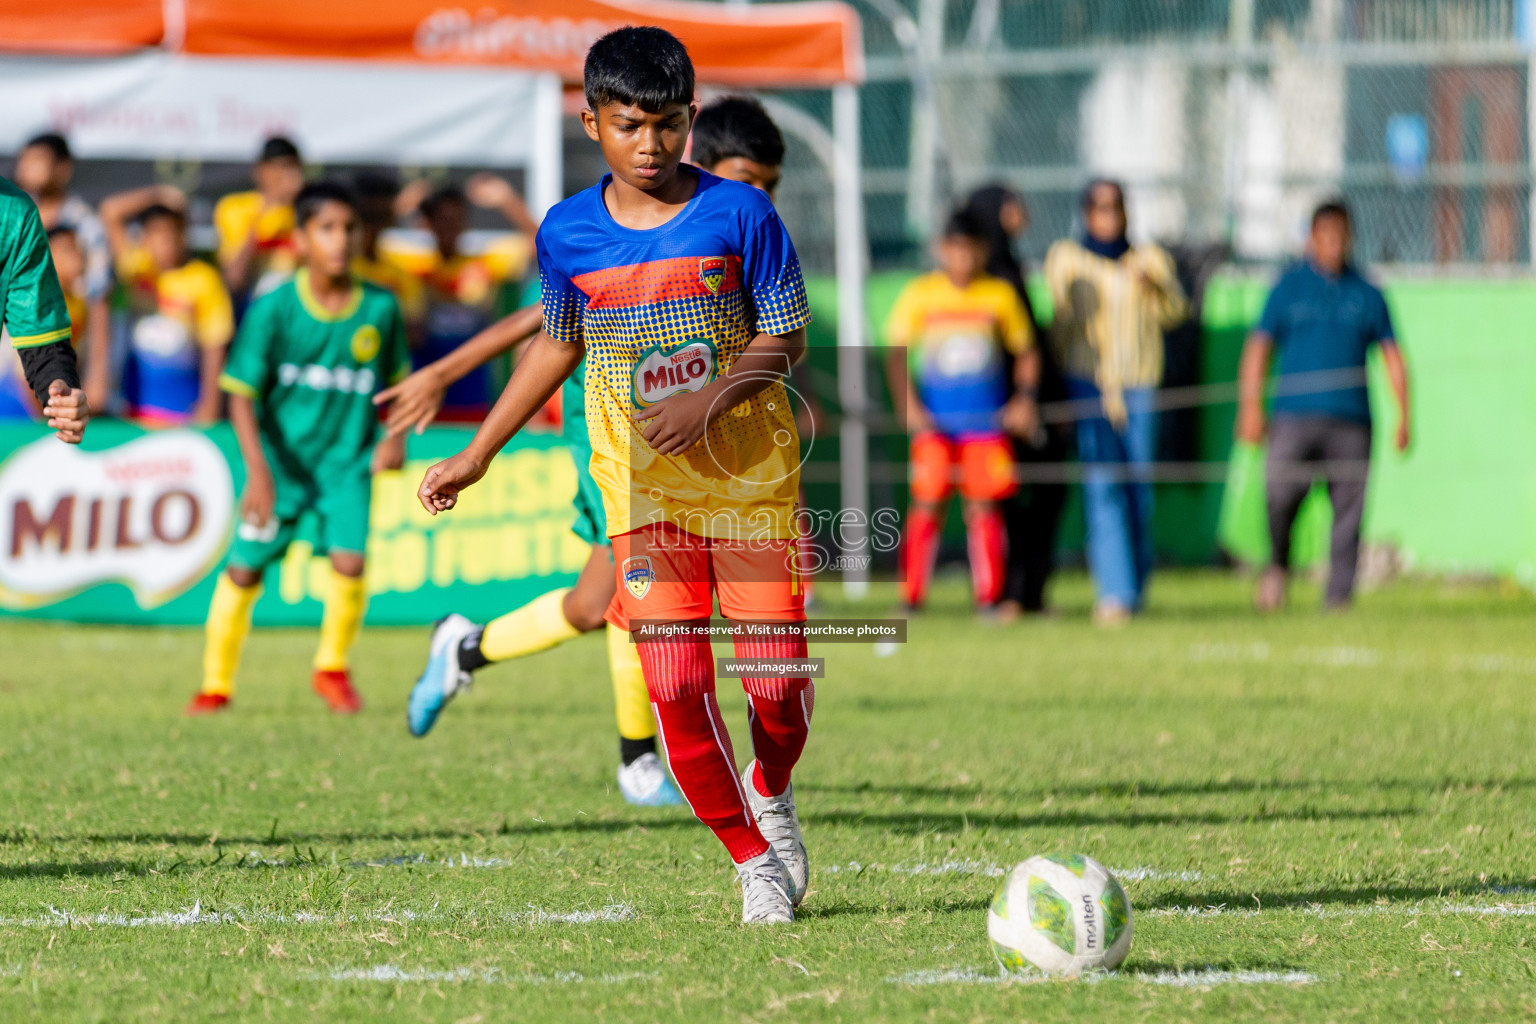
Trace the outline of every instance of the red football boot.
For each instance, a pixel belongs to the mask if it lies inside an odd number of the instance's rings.
[[[224,694],[214,694],[199,691],[185,709],[185,714],[189,716],[197,716],[213,714],[226,710],[231,702],[231,698]]]
[[[362,709],[362,701],[351,685],[349,670],[317,670],[313,672],[312,685],[315,692],[325,701],[332,712],[340,714],[354,714]]]

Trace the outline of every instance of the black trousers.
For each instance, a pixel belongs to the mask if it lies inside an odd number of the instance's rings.
[[[1272,419],[1266,469],[1267,510],[1273,565],[1289,569],[1292,529],[1299,507],[1319,474],[1325,478],[1333,511],[1327,601],[1340,604],[1349,601],[1355,585],[1371,440],[1370,425],[1326,416],[1280,415]]]
[[[1007,559],[1002,599],[1016,602],[1027,611],[1036,612],[1044,609],[1046,586],[1055,568],[1055,547],[1060,518],[1067,496],[1065,484],[1026,482],[1015,496],[1002,504],[1007,537]],[[1049,431],[1046,443],[1038,449],[1021,441],[1015,441],[1016,457],[1020,464],[1064,462],[1067,455],[1067,446],[1054,431]]]

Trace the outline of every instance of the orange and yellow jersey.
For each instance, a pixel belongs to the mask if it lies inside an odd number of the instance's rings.
[[[424,285],[420,278],[397,263],[382,256],[373,260],[361,255],[353,260],[352,269],[355,276],[364,281],[377,285],[394,295],[406,322],[411,323],[419,322],[425,314],[426,300]]]
[[[984,275],[959,288],[944,273],[934,272],[915,278],[901,291],[885,325],[885,343],[907,348],[908,363],[920,398],[939,432],[956,436],[998,433],[998,415],[1008,399],[1012,357],[1026,351],[1034,342],[1028,315],[1015,289],[1004,280]]]
[[[235,331],[231,300],[218,272],[209,263],[193,259],[176,268],[160,271],[144,248],[132,248],[118,260],[118,275],[123,285],[127,308],[128,359],[124,369],[123,390],[125,399],[138,414],[173,420],[191,415],[201,392],[202,351],[228,345]]]
[[[65,289],[65,302],[71,325],[72,334],[71,341],[78,346],[79,341],[83,334],[89,318],[87,302],[85,298],[77,294],[71,289]]]
[[[610,177],[556,206],[546,217],[537,238],[545,330],[555,340],[585,343],[585,411],[593,451],[589,469],[602,493],[610,537],[666,520],[695,536],[742,539],[793,539],[801,455],[793,410],[783,383],[775,383],[711,421],[702,440],[682,455],[664,456],[649,447],[632,416],[675,394],[699,391],[728,369],[759,333],[783,335],[805,326],[810,319],[800,265],[788,234],[764,192],[687,167],[699,179],[694,197],[670,222],[650,230],[632,230],[615,222],[602,199]]]
[[[251,298],[263,295],[291,277],[299,262],[294,236],[295,224],[293,208],[286,206],[265,207],[262,195],[257,190],[226,195],[215,206],[213,218],[218,238],[218,261],[224,266],[240,252],[254,232],[256,249],[251,277]]]

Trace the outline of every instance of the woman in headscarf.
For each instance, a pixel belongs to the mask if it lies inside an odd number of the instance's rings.
[[[1039,613],[1045,609],[1045,588],[1054,568],[1056,537],[1067,488],[1059,482],[1026,482],[1015,497],[1004,505],[1008,558],[999,616],[1008,619],[1023,613]],[[989,251],[986,273],[1012,284],[1023,303],[1037,339],[1043,339],[1025,284],[1025,270],[1014,248],[1016,239],[1028,229],[1028,211],[1020,195],[1003,185],[989,185],[974,191],[964,207],[987,228]],[[1052,425],[1035,429],[1029,437],[1015,438],[1016,461],[1026,465],[1059,464],[1067,459],[1070,426]],[[1038,402],[1058,402],[1066,396],[1050,345],[1037,344],[1040,363]]]
[[[1087,408],[1077,419],[1077,452],[1085,467],[1083,487],[1089,566],[1096,588],[1095,621],[1103,625],[1120,625],[1141,609],[1152,566],[1152,486],[1147,470],[1155,457],[1157,420],[1154,398],[1164,370],[1163,332],[1186,316],[1187,304],[1168,253],[1154,244],[1132,245],[1128,240],[1124,190],[1118,182],[1100,179],[1089,183],[1082,196],[1083,236],[1054,242],[1042,268],[1054,306],[1053,339],[1063,365],[1069,397]]]

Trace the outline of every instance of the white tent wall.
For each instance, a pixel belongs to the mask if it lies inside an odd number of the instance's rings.
[[[46,129],[66,132],[77,155],[85,159],[250,160],[269,134],[292,135],[312,162],[525,168],[530,202],[540,214],[560,198],[560,85],[557,75],[470,67],[433,67],[367,62],[264,60],[196,57],[150,50],[114,59],[0,57],[0,151],[14,152],[31,136]]]

